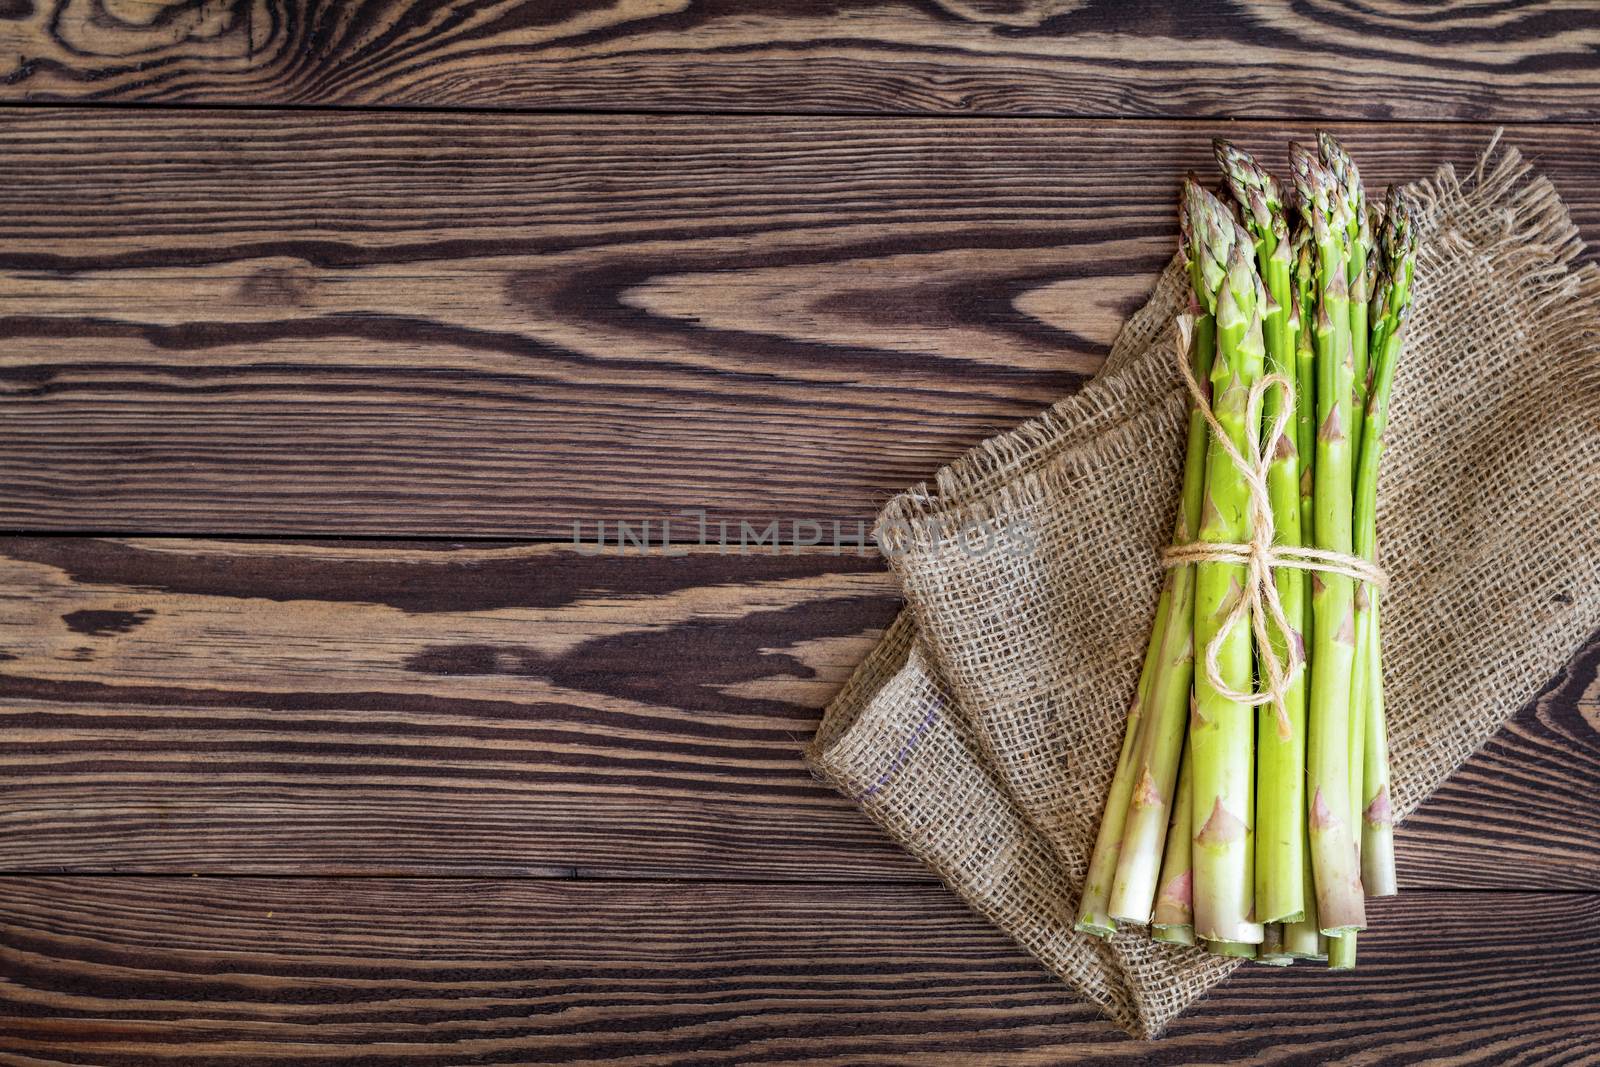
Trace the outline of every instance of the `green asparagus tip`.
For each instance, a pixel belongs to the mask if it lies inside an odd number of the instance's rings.
[[[1414,207],[1401,190],[1391,185],[1387,192],[1384,218],[1379,238],[1386,269],[1391,277],[1398,277],[1401,272],[1400,268],[1404,261],[1415,254],[1419,237]]]
[[[1273,250],[1270,257],[1273,262],[1281,263],[1292,270],[1295,255],[1291,242],[1287,222],[1283,211],[1279,210],[1271,216],[1271,229],[1273,237]]]
[[[1184,185],[1185,209],[1190,229],[1192,266],[1191,273],[1197,296],[1207,312],[1215,313],[1218,290],[1226,274],[1237,233],[1236,225],[1225,205],[1197,182],[1189,179]]]
[[[1393,335],[1403,342],[1406,335],[1411,313],[1411,306],[1408,302],[1400,307],[1394,316],[1394,322]]]
[[[1301,203],[1301,211],[1309,219],[1312,209],[1319,209],[1326,213],[1326,190],[1320,181],[1321,170],[1317,153],[1307,146],[1299,142],[1293,142],[1289,147],[1290,168],[1294,187]]]
[[[1244,228],[1235,223],[1233,238],[1227,263],[1228,279],[1235,296],[1242,301],[1247,298],[1259,304],[1262,292],[1262,286],[1254,265],[1253,251],[1250,236]]]
[[[1261,195],[1267,209],[1280,210],[1282,205],[1282,192],[1276,179],[1247,152],[1223,139],[1216,139],[1213,143],[1215,156],[1232,193],[1241,203],[1250,204],[1249,192],[1253,190]]]
[[[1298,142],[1290,145],[1290,161],[1296,189],[1300,196],[1302,216],[1310,222],[1314,213],[1320,212],[1326,216],[1327,223],[1341,233],[1345,231],[1353,217],[1340,181],[1321,160],[1316,151]]]
[[[1321,246],[1332,240],[1328,213],[1321,208],[1314,205],[1310,209],[1307,220],[1314,244]]]
[[[1375,323],[1387,318],[1390,312],[1391,289],[1389,276],[1386,269],[1379,271],[1373,283],[1372,291],[1376,294],[1371,320]]]
[[[1240,200],[1248,214],[1250,223],[1259,231],[1271,231],[1273,215],[1264,193],[1258,189],[1246,189]]]
[[[1354,219],[1362,226],[1367,222],[1366,201],[1358,169],[1352,157],[1332,135],[1324,130],[1317,133],[1321,159],[1336,182],[1343,198]]]
[[[1188,185],[1193,178],[1186,178],[1180,189],[1178,200],[1179,250],[1186,260],[1192,259],[1192,234],[1191,223],[1188,208]]]

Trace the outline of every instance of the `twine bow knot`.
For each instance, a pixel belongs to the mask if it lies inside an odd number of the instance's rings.
[[[1164,569],[1210,561],[1245,566],[1246,581],[1204,652],[1205,679],[1221,697],[1252,707],[1274,705],[1280,735],[1286,738],[1291,730],[1284,697],[1307,662],[1303,638],[1287,621],[1273,572],[1281,568],[1340,574],[1382,590],[1388,585],[1385,574],[1376,564],[1359,556],[1311,547],[1275,544],[1275,528],[1267,477],[1275,454],[1283,444],[1294,411],[1295,389],[1288,377],[1275,373],[1262,376],[1248,391],[1245,424],[1258,427],[1264,398],[1271,389],[1279,389],[1283,401],[1265,438],[1250,432],[1243,453],[1236,447],[1218,421],[1191,368],[1189,358],[1193,318],[1183,314],[1177,318],[1177,363],[1195,409],[1247,485],[1251,540],[1247,543],[1186,542],[1172,545],[1161,554]],[[1254,636],[1260,665],[1260,690],[1237,691],[1223,681],[1217,657],[1229,636],[1247,617]],[[1269,638],[1268,620],[1277,631],[1289,656],[1286,665]]]

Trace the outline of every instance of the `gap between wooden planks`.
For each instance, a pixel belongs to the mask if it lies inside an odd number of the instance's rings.
[[[829,880],[928,878],[845,800],[811,777],[799,760],[820,712],[899,608],[892,580],[877,559],[816,549],[741,556],[701,548],[682,555],[585,555],[557,545],[44,538],[0,539],[0,720],[8,788],[0,795],[0,870],[538,875]],[[1432,798],[1401,832],[1402,879],[1409,886],[1594,889],[1600,847],[1599,639]],[[1483,864],[1486,849],[1506,862]]]
[[[877,0],[839,5],[790,0],[752,4],[682,0],[567,5],[389,0],[329,5],[297,0],[266,4],[87,4],[72,0],[32,0],[0,6],[0,100],[320,106],[398,106],[710,112],[732,111],[1236,117],[1337,115],[1372,119],[1589,120],[1600,105],[1600,14],[1581,4],[1488,2],[1434,9],[1387,2],[1354,7],[1263,2],[1170,6],[1050,0]]]
[[[1286,140],[1311,134],[1310,124],[1027,120],[875,120],[61,110],[0,110],[0,148],[17,202],[0,224],[0,511],[0,530],[570,538],[574,525],[703,509],[714,519],[866,522],[884,500],[986,437],[1020,423],[1083,383],[1175,247],[1174,194],[1185,170],[1211,171],[1209,138],[1224,132],[1280,164]],[[1491,135],[1484,126],[1339,125],[1373,187],[1428,174],[1443,160],[1468,167]],[[1586,234],[1600,226],[1600,129],[1529,125],[1507,131],[1556,183]]]
[[[670,882],[615,884],[533,881],[123,878],[6,878],[0,900],[0,1058],[9,1064],[104,1063],[246,1065],[289,1056],[295,1064],[344,1064],[360,1056],[398,1067],[507,1063],[997,1062],[1110,1064],[1216,1062],[1254,1063],[1435,1060],[1486,1065],[1586,1063],[1600,1019],[1600,894],[1413,892],[1382,904],[1377,923],[1362,936],[1362,966],[1344,975],[1305,965],[1284,969],[1246,966],[1178,1021],[1159,1044],[1129,1041],[989,925],[938,886],[725,886]]]

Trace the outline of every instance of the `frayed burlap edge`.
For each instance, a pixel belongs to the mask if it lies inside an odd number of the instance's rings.
[[[879,825],[977,911],[1060,977],[1075,993],[1128,1031],[1140,1027],[1140,1011],[1108,943],[1080,938],[1073,930],[1072,903],[1052,888],[1067,881],[1048,842],[1023,818],[983,758],[958,710],[924,662],[915,641],[916,629],[908,613],[901,614],[826,712],[806,758],[815,773],[857,803]],[[936,796],[911,796],[912,807],[896,806],[895,777],[918,774],[924,760],[942,772]],[[995,894],[993,882],[1027,870],[1027,907],[1019,909],[1016,893]],[[1019,925],[1011,920],[1026,913],[1029,922]]]

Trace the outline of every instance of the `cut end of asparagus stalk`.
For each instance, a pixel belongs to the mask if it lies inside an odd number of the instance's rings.
[[[1349,970],[1355,968],[1356,962],[1357,936],[1353,931],[1336,936],[1329,935],[1327,942],[1327,960],[1329,970]]]
[[[1220,956],[1245,959],[1255,959],[1257,955],[1257,944],[1252,942],[1220,940],[1201,940],[1201,946],[1209,953]]]
[[[1171,926],[1155,926],[1152,930],[1152,939],[1167,943],[1194,946],[1197,942],[1192,926],[1186,925],[1175,925]]]
[[[1264,939],[1258,950],[1255,962],[1273,966],[1286,966],[1293,963],[1295,957],[1285,949],[1284,926],[1280,923],[1266,923]]]

